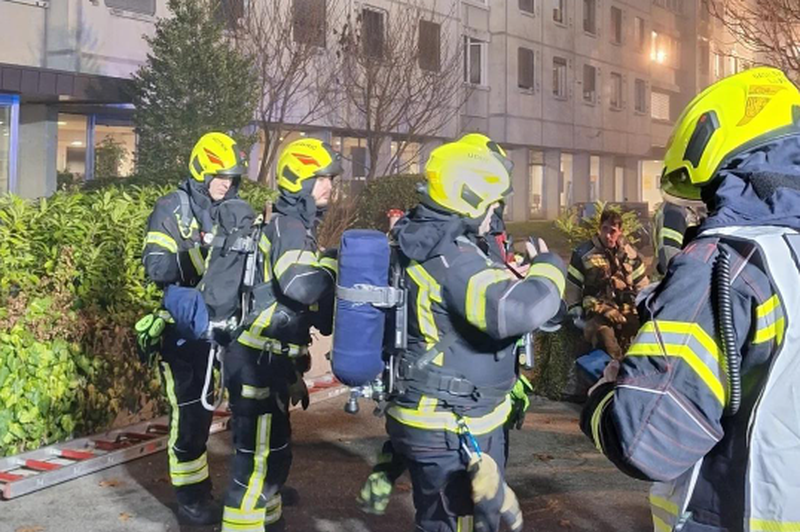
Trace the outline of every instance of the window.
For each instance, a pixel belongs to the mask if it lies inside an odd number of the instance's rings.
[[[534,7],[534,0],[519,0],[519,9],[524,12],[531,14],[535,14]]]
[[[148,15],[154,15],[156,10],[156,0],[105,0],[105,4],[108,8]]]
[[[583,0],[583,27],[584,31],[591,34],[597,34],[596,13],[596,0]]]
[[[553,19],[555,23],[561,24],[565,24],[566,0],[553,0],[554,4],[553,11]]]
[[[643,18],[637,16],[634,20],[634,40],[636,44],[638,51],[643,51],[645,48],[645,41],[646,37],[645,30],[645,22]]]
[[[362,12],[362,23],[363,53],[368,56],[376,58],[382,58],[384,45],[384,21],[385,13],[374,9],[369,9],[365,8]]]
[[[486,42],[470,37],[464,36],[464,81],[474,85],[485,85],[485,79],[484,72],[485,66],[485,54]]]
[[[720,79],[725,76],[724,61],[724,56],[718,52],[714,52],[714,75],[716,79]]]
[[[610,104],[612,109],[622,109],[623,105],[623,83],[622,74],[613,71],[610,76],[611,86],[611,97]]]
[[[707,40],[701,40],[698,46],[699,65],[700,73],[706,75],[709,73],[709,63],[710,55],[709,44]]]
[[[543,214],[544,170],[544,155],[541,151],[529,150],[529,163],[528,167],[529,187],[529,194],[530,218],[540,218]]]
[[[646,81],[639,79],[635,79],[635,111],[639,113],[646,113],[647,107],[647,102]]]
[[[566,59],[559,57],[553,57],[553,94],[556,98],[565,99],[567,98],[567,63]]]
[[[583,101],[590,103],[595,103],[596,99],[596,67],[586,64],[583,67]]]
[[[611,37],[613,43],[618,44],[622,44],[623,34],[622,21],[623,17],[623,13],[621,9],[611,6],[611,19],[612,33]]]
[[[523,89],[530,90],[534,90],[534,53],[532,50],[521,47],[518,50],[518,87]]]
[[[651,117],[654,119],[668,121],[670,120],[670,94],[654,91],[651,94]]]
[[[680,44],[678,40],[667,35],[661,34],[656,31],[651,31],[651,51],[650,55],[651,61],[661,64],[669,64],[673,66],[678,67],[680,63]]]
[[[430,71],[440,71],[441,29],[440,24],[423,20],[419,20],[419,64],[420,68]]]
[[[296,42],[325,48],[326,44],[326,0],[293,0],[293,38]]]

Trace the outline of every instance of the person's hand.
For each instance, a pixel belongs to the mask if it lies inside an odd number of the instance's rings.
[[[589,389],[587,393],[587,397],[591,395],[594,390],[603,384],[610,382],[616,382],[620,367],[620,362],[617,360],[611,360],[606,366],[604,370],[601,378]]]
[[[310,399],[308,389],[302,376],[298,375],[296,382],[289,386],[289,396],[291,405],[294,406],[301,402],[303,410],[307,410],[310,403]]]
[[[547,253],[549,250],[545,242],[542,238],[538,238],[535,246],[531,239],[526,241],[525,246],[527,257],[531,263],[539,253]]]
[[[613,307],[607,306],[603,312],[603,316],[607,319],[612,323],[616,325],[623,325],[628,321],[625,317],[620,311]]]

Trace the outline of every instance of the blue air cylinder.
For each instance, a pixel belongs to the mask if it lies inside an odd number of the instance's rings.
[[[344,384],[352,387],[361,386],[373,381],[383,371],[384,365],[382,356],[386,321],[385,310],[376,307],[369,303],[354,301],[337,288],[331,363],[334,376]],[[386,289],[389,285],[390,251],[388,239],[383,233],[373,230],[347,230],[342,237],[338,257],[338,286],[347,289],[356,289],[359,294],[370,292],[375,293],[377,289]]]

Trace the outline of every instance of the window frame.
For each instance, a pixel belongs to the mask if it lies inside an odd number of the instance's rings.
[[[566,6],[567,0],[552,0],[556,3],[553,8],[553,22],[560,26],[566,26],[567,24],[566,16],[567,4]],[[560,19],[556,17],[556,13],[560,13]]]
[[[596,37],[598,33],[597,0],[583,0],[582,4],[583,6],[583,18],[582,25],[584,33]],[[589,20],[589,14],[591,14],[592,30],[587,29],[587,20]],[[587,11],[587,6],[591,5],[591,9]]]
[[[559,56],[553,56],[553,66],[552,70],[553,76],[553,97],[559,100],[568,100],[569,97],[568,92],[568,84],[567,80],[568,74],[568,61],[566,58]],[[563,67],[563,77],[558,75],[561,70],[561,67]],[[560,89],[557,92],[556,89]]]
[[[136,9],[132,9],[127,6],[117,5],[130,1],[128,0],[104,0],[104,4],[109,10],[118,12],[146,17],[155,17],[157,10],[157,0],[140,0],[140,2],[149,1],[152,5],[152,11],[144,11]]]
[[[310,46],[314,46],[323,49],[327,48],[327,0],[292,0],[292,38],[295,43],[304,44]],[[310,35],[318,35],[322,38],[320,44],[319,39],[312,39],[304,40],[298,39],[297,26],[308,21],[297,17],[297,13],[301,11],[309,11],[297,7],[298,2],[308,2],[319,1],[322,5],[322,28],[316,28],[317,32],[309,32]]]
[[[588,63],[584,63],[583,66],[582,82],[583,86],[582,89],[583,93],[582,97],[582,101],[587,104],[594,105],[598,104],[598,76],[597,67]],[[591,98],[587,99],[587,69],[591,69],[593,73],[592,86],[592,94]]]
[[[468,35],[464,35],[463,42],[464,66],[464,82],[470,86],[485,87],[487,83],[487,58],[488,42]],[[479,71],[480,82],[477,83],[472,81],[472,75],[473,71],[471,63],[473,49],[478,49],[480,61],[480,73]]]
[[[623,73],[612,71],[609,76],[609,81],[611,88],[611,96],[609,101],[610,109],[616,111],[620,111],[624,109],[624,84]]]
[[[418,30],[417,34],[418,42],[418,66],[423,70],[427,72],[441,72],[441,24],[433,21],[421,19],[418,22]],[[435,51],[436,57],[435,64],[435,68],[428,68],[433,65],[423,62],[423,56],[424,58],[422,41],[423,24],[436,28],[435,39]]]
[[[624,30],[623,26],[624,20],[624,11],[617,6],[611,5],[610,9],[611,31],[610,42],[615,45],[620,46],[624,44]],[[614,16],[615,12],[619,14],[618,23],[615,22],[615,18]]]
[[[641,115],[647,114],[647,84],[646,80],[640,78],[636,78],[634,84],[634,112]],[[639,87],[641,87],[641,101],[639,97],[640,94]]]
[[[517,86],[520,90],[531,93],[535,92],[536,86],[536,75],[535,70],[536,64],[535,51],[529,48],[520,46],[518,47],[517,62]],[[523,86],[523,55],[529,55],[530,63],[530,86]]]
[[[361,28],[362,36],[362,53],[367,56],[379,60],[384,58],[384,50],[386,39],[386,30],[388,14],[385,10],[369,5],[362,5],[362,12]],[[380,41],[379,46],[374,43],[367,37],[366,22],[367,18],[364,14],[371,13],[380,16]]]

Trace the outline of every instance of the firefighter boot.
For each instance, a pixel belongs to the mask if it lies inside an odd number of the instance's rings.
[[[195,526],[201,526],[217,524],[221,521],[222,515],[221,507],[213,499],[210,498],[189,504],[179,504],[177,513],[180,522],[184,524]]]

